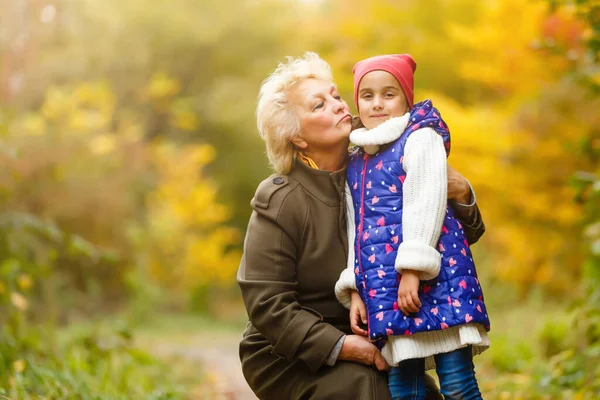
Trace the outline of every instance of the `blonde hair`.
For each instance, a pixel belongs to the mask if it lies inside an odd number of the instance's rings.
[[[292,88],[299,83],[307,79],[312,78],[333,82],[332,72],[329,64],[313,52],[307,52],[301,57],[286,57],[286,61],[279,64],[273,73],[268,76],[263,82],[259,92],[257,109],[256,113],[258,129],[261,137],[266,143],[267,153],[270,163],[277,173],[289,173],[295,161],[296,149],[290,139],[300,134],[300,121],[292,103],[289,99],[289,95]]]

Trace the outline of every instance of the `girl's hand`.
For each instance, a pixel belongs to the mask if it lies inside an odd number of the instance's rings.
[[[417,271],[409,270],[403,270],[398,292],[398,306],[405,316],[418,311],[422,305],[418,295],[418,291],[420,280]]]
[[[448,185],[448,199],[452,199],[462,204],[471,204],[471,190],[467,181],[461,174],[449,165],[447,165]]]
[[[354,335],[347,335],[344,340],[338,359],[348,361],[369,365],[374,365],[379,371],[389,370],[389,366],[375,345],[370,343],[368,339],[362,336]]]
[[[363,336],[367,336],[369,334],[365,330],[360,327],[360,322],[367,325],[367,316],[366,307],[360,296],[357,291],[353,290],[351,294],[350,317],[350,323],[351,329],[355,334]]]

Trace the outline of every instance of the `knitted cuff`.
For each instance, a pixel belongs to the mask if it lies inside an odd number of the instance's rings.
[[[354,272],[346,267],[342,272],[335,286],[335,294],[338,300],[345,307],[349,309],[351,301],[351,290],[356,290],[356,282]]]
[[[470,183],[469,181],[465,179],[466,180],[469,187],[470,193],[470,200],[471,200],[470,204],[465,204],[457,202],[455,203],[459,206],[464,207],[473,207],[476,203],[476,196],[471,184]]]
[[[430,246],[421,242],[415,241],[405,241],[399,246],[395,264],[395,268],[398,273],[402,273],[402,269],[407,269],[419,271],[421,280],[429,280],[437,277],[440,271],[441,263],[441,255],[437,250]]]

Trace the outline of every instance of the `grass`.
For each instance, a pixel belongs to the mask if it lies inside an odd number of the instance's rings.
[[[237,356],[237,345],[245,327],[246,319],[242,304],[233,303],[225,309],[214,310],[215,315],[226,316],[218,318],[195,314],[158,313],[138,324],[130,332],[125,321],[132,320],[125,315],[99,321],[82,320],[59,331],[54,351],[23,355],[0,394],[10,399],[158,399],[186,399],[193,400],[231,398],[247,389],[243,381]],[[568,337],[572,317],[563,304],[532,294],[527,301],[519,301],[517,295],[504,286],[486,284],[486,299],[492,323],[491,348],[475,359],[477,376],[484,398],[491,400],[530,399],[593,399],[567,390],[551,394],[534,393],[539,376],[536,372],[548,366],[548,362],[564,356],[564,340]]]
[[[477,376],[484,398],[489,400],[552,399],[576,399],[574,394],[566,392],[560,397],[545,397],[532,392],[534,373],[537,367],[547,362],[549,340],[541,340],[546,330],[547,321],[563,321],[563,324],[568,324],[570,316],[564,305],[539,296],[534,293],[525,301],[519,301],[517,293],[505,286],[495,284],[493,290],[486,290],[486,300],[492,321],[492,329],[490,333],[492,345],[490,349],[475,358]],[[237,309],[224,314],[233,316],[226,320],[217,320],[205,316],[183,315],[160,315],[137,329],[136,336],[139,347],[146,349],[152,349],[164,359],[165,354],[172,353],[167,358],[174,369],[178,370],[178,361],[188,366],[193,365],[193,371],[205,370],[204,389],[219,379],[211,375],[213,368],[202,361],[177,352],[177,350],[198,348],[221,351],[236,351],[238,341],[244,328],[245,322],[242,305]],[[186,383],[198,382],[197,376],[187,374]],[[186,371],[180,371],[177,376],[186,376]],[[556,331],[560,325],[556,323],[551,325]]]
[[[243,328],[241,321],[230,321],[218,322],[205,316],[177,315],[160,315],[135,329],[135,335],[123,318],[108,318],[98,321],[80,321],[59,330],[51,339],[48,331],[45,339],[40,328],[38,333],[40,341],[36,351],[15,351],[19,358],[15,360],[4,359],[0,353],[0,363],[6,366],[2,374],[4,378],[0,387],[0,398],[15,399],[59,399],[96,400],[147,399],[152,400],[212,398],[193,394],[198,393],[210,393],[211,387],[210,373],[205,373],[204,367],[198,358],[185,357],[172,350],[183,347],[193,348],[195,343],[205,343],[212,337],[231,339],[240,335]],[[12,341],[6,340],[5,345]]]
[[[23,354],[21,359],[13,362],[12,373],[0,393],[10,399],[91,399],[129,399],[140,398],[156,400],[185,399],[186,388],[179,384],[171,377],[168,365],[156,360],[147,353],[132,346],[124,333],[95,333],[80,337],[59,345],[52,351],[44,350]]]
[[[538,365],[545,362],[546,351],[545,346],[540,340],[540,336],[549,318],[568,320],[568,313],[561,309],[561,305],[533,295],[526,301],[518,301],[516,293],[512,293],[509,289],[497,285],[486,298],[492,319],[491,348],[481,355],[475,358],[477,377],[485,399],[528,399],[537,398],[531,392],[527,393],[532,383],[531,371]],[[154,354],[170,354],[171,365],[177,370],[178,362],[193,366],[194,370],[205,369],[205,384],[209,386],[208,382],[218,380],[211,376],[211,366],[203,365],[202,361],[178,352],[179,349],[192,349],[197,348],[236,351],[238,341],[245,326],[245,318],[239,315],[226,320],[217,320],[205,316],[183,315],[160,315],[137,329],[136,334],[137,342],[143,349],[154,349]],[[188,375],[189,383],[198,377]],[[186,376],[184,370],[178,376]],[[241,303],[238,307],[243,311]]]

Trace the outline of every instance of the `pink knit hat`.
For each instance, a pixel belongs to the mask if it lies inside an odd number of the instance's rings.
[[[354,99],[358,111],[358,93],[359,85],[363,77],[368,73],[377,70],[385,71],[393,75],[399,83],[404,93],[410,108],[413,108],[414,98],[414,74],[417,65],[414,59],[408,54],[395,54],[391,55],[385,55],[377,56],[365,59],[356,63],[353,69],[354,79]]]

